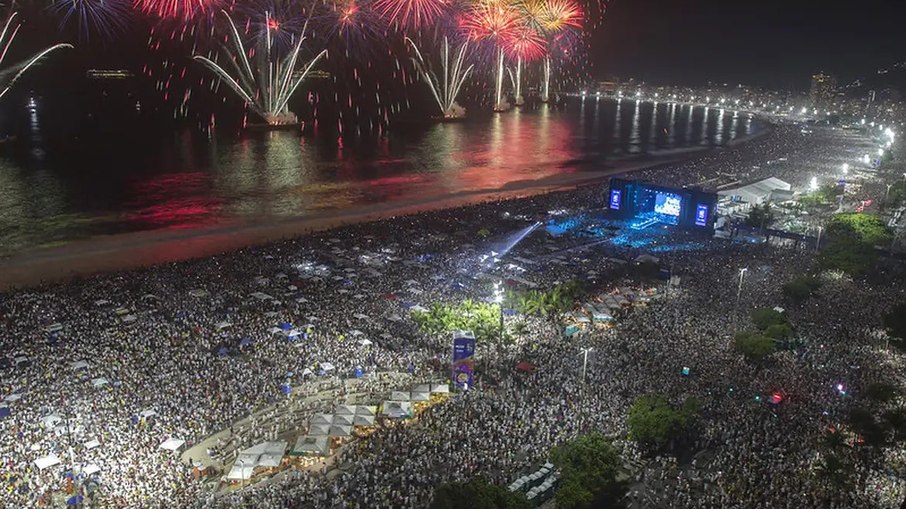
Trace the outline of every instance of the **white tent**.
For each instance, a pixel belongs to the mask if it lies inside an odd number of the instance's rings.
[[[209,295],[209,294],[210,293],[205,290],[199,289],[195,289],[188,292],[190,296],[198,298],[205,297]]]
[[[34,461],[35,465],[40,469],[38,470],[43,470],[52,466],[57,465],[61,463],[58,457],[54,453],[46,456],[39,458]]]
[[[354,419],[354,415],[334,415],[333,424],[341,426],[351,426]]]
[[[295,445],[291,451],[292,455],[312,454],[324,456],[329,453],[328,437],[324,436],[300,436],[297,440]]]
[[[252,477],[255,466],[253,463],[246,463],[247,460],[243,460],[240,457],[234,464],[227,475],[227,479],[234,480],[240,480],[244,481],[249,479]]]
[[[450,392],[449,384],[433,384],[431,387],[431,392],[437,394],[445,394]]]
[[[335,415],[340,416],[340,415],[351,416],[356,414],[356,406],[348,405],[338,405],[335,410]]]
[[[309,428],[308,434],[312,436],[327,436],[329,433],[329,424],[311,424]]]
[[[382,415],[392,418],[405,418],[410,417],[413,415],[411,403],[407,402],[393,401],[385,401],[382,410]]]
[[[89,366],[89,365],[86,361],[78,360],[80,361],[75,361],[70,363],[69,367],[73,370],[78,370],[86,368],[90,367]]]
[[[103,377],[99,377],[101,378],[96,378],[92,380],[92,383],[93,387],[100,387],[108,384],[109,383],[107,379]]]
[[[331,371],[336,369],[335,368],[332,364],[328,362],[323,362],[325,363],[320,363],[320,368],[326,372],[327,372]]]
[[[84,474],[90,476],[102,470],[101,469],[97,464],[91,464],[87,465],[82,471]]]
[[[86,449],[89,450],[99,447],[101,445],[99,441],[95,439],[92,440],[87,442],[83,444]]]
[[[397,391],[392,391],[390,397],[390,401],[410,401],[411,397],[409,392]]]
[[[144,418],[148,418],[157,415],[156,411],[152,409],[147,409],[143,411],[139,414],[139,415]]]
[[[374,343],[373,342],[367,339],[362,339],[358,341],[358,344],[363,347],[372,345]]]
[[[356,406],[356,416],[375,416],[377,413],[377,406]]]
[[[333,414],[316,414],[309,420],[310,424],[315,425],[327,425],[332,424],[333,420]]]
[[[351,426],[332,425],[329,430],[329,437],[347,437],[351,435]]]
[[[353,329],[350,333],[351,336],[356,337],[364,335],[364,334],[361,330],[355,329]]]
[[[410,312],[415,312],[426,313],[430,311],[428,309],[424,307],[419,305],[415,305],[410,308]]]
[[[14,402],[22,398],[21,394],[11,394],[5,397],[4,397],[3,401],[8,402]]]
[[[215,330],[220,331],[224,329],[232,326],[232,324],[228,322],[220,322],[215,325]]]
[[[133,314],[129,314],[124,316],[123,315],[122,320],[123,322],[128,324],[133,323],[137,320],[137,316]]]
[[[430,393],[428,392],[412,392],[411,395],[411,401],[429,401],[430,399]]]
[[[431,392],[431,388],[430,384],[420,384],[413,386],[412,391],[413,393],[420,392]]]
[[[185,440],[174,438],[171,437],[159,445],[159,448],[171,451],[176,451],[182,447],[185,443]]]
[[[353,426],[374,426],[375,420],[375,416],[365,415],[356,415],[353,419]]]

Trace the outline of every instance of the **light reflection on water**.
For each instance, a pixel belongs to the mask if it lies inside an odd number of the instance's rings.
[[[12,152],[0,153],[0,257],[34,246],[52,244],[95,235],[144,230],[187,229],[255,220],[303,216],[314,212],[382,202],[424,200],[455,193],[494,190],[521,181],[540,179],[563,173],[601,169],[607,160],[676,147],[717,145],[749,133],[753,127],[749,114],[672,104],[588,99],[574,102],[564,110],[514,111],[463,123],[438,124],[401,130],[383,138],[338,142],[289,132],[253,133],[239,140],[209,139],[188,131],[135,142],[111,140],[92,146],[78,145],[76,151],[44,145],[38,115],[32,115],[32,137],[24,154]]]

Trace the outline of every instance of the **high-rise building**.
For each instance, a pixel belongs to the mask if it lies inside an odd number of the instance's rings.
[[[822,72],[812,75],[810,93],[810,98],[813,108],[830,109],[833,104],[836,93],[836,78],[832,75]]]

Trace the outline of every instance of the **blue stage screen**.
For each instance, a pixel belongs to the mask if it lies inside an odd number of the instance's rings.
[[[612,209],[619,210],[621,207],[621,196],[622,192],[618,189],[612,189],[610,192],[610,208]]]
[[[707,226],[708,223],[709,207],[707,204],[698,204],[696,209],[695,224],[698,226]]]
[[[672,216],[679,216],[681,212],[681,197],[675,194],[670,193],[656,192],[654,212]]]

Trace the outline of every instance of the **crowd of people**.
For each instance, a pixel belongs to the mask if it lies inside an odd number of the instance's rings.
[[[582,432],[599,431],[614,437],[628,464],[639,465],[626,501],[634,507],[817,507],[897,507],[906,493],[902,453],[887,451],[887,463],[860,457],[852,486],[825,485],[815,473],[823,453],[818,442],[829,427],[839,426],[867,383],[881,379],[902,385],[903,368],[873,335],[885,311],[905,296],[893,279],[873,286],[843,278],[828,278],[817,299],[787,313],[801,341],[795,350],[778,352],[767,366],[757,370],[732,349],[731,335],[748,327],[748,309],[781,305],[780,285],[814,267],[810,253],[722,241],[680,230],[663,230],[644,244],[579,248],[588,242],[570,235],[555,239],[540,228],[505,255],[522,261],[488,266],[481,260],[497,241],[558,209],[576,215],[601,206],[604,193],[599,185],[576,190],[382,220],[204,259],[94,277],[0,295],[0,395],[9,414],[0,418],[1,506],[15,508],[51,505],[73,493],[73,481],[64,474],[72,463],[98,466],[98,472],[79,482],[87,504],[100,507],[277,507],[426,508],[438,484],[480,475],[503,486],[547,459],[552,447]],[[297,472],[265,485],[215,497],[172,452],[158,448],[168,437],[186,440],[189,446],[284,397],[280,386],[300,384],[306,376],[351,376],[358,366],[365,372],[398,371],[426,377],[444,376],[449,368],[450,337],[421,332],[408,315],[412,306],[468,298],[488,300],[493,281],[517,275],[543,288],[572,279],[593,280],[605,287],[617,264],[654,249],[682,280],[678,292],[621,318],[614,327],[564,338],[562,325],[544,317],[510,317],[510,328],[521,323],[520,341],[505,347],[480,342],[478,385],[421,414],[418,425],[381,430],[344,455],[349,467],[335,477]],[[781,125],[760,139],[683,163],[642,171],[637,176],[674,185],[742,180],[775,175],[800,183],[859,150],[849,133],[817,129],[806,135],[795,125]],[[670,456],[648,457],[626,438],[626,412],[634,398],[656,391],[678,402],[692,396],[703,402],[692,449],[701,452],[688,463]],[[754,397],[779,391],[786,396],[774,407]],[[739,268],[748,267],[740,303],[735,306]],[[61,464],[39,469],[34,460],[56,454]],[[592,347],[584,380],[579,347]],[[513,367],[524,360],[537,367],[532,373],[518,373]],[[284,324],[301,333],[291,341]]]

